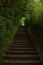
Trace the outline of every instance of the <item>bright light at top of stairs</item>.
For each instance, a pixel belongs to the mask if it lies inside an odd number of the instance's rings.
[[[35,0],[33,1],[39,2],[41,0]]]
[[[25,17],[24,16],[21,20],[23,27],[24,25]]]

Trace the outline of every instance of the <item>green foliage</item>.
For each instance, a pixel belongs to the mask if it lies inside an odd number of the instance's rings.
[[[26,20],[25,19],[26,23],[26,26],[30,29],[30,33],[32,37],[32,39],[34,42],[34,44],[37,49],[41,59],[43,59],[42,56],[43,58],[43,2],[39,0],[34,0],[30,1],[30,2],[27,7],[28,9],[27,8]],[[43,62],[42,61],[42,63],[43,63]]]
[[[0,60],[3,55],[7,47],[11,42],[13,38],[16,31],[17,31],[17,27],[19,26],[15,25],[14,25],[13,21],[4,17],[0,16]]]

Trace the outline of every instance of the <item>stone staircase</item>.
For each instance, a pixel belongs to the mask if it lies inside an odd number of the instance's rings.
[[[6,52],[6,54],[3,58],[4,60],[1,65],[41,65],[39,56],[35,48],[34,47],[34,46],[31,41],[27,33],[26,28],[27,27],[21,26],[17,32],[14,39],[12,44],[11,44]]]

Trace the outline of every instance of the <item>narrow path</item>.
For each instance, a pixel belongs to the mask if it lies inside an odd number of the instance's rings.
[[[14,43],[12,43],[8,49],[8,51],[6,51],[6,55],[3,57],[4,59],[3,63],[0,65],[42,65],[40,63],[40,59],[35,48],[34,47],[32,43],[31,43],[29,38],[25,27],[20,27],[16,34],[14,41]]]

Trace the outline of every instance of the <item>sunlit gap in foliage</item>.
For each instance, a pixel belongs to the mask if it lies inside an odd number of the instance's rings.
[[[39,2],[41,0],[35,0],[33,1]]]
[[[20,21],[22,26],[26,25],[25,24],[25,19],[27,18],[23,17]]]

